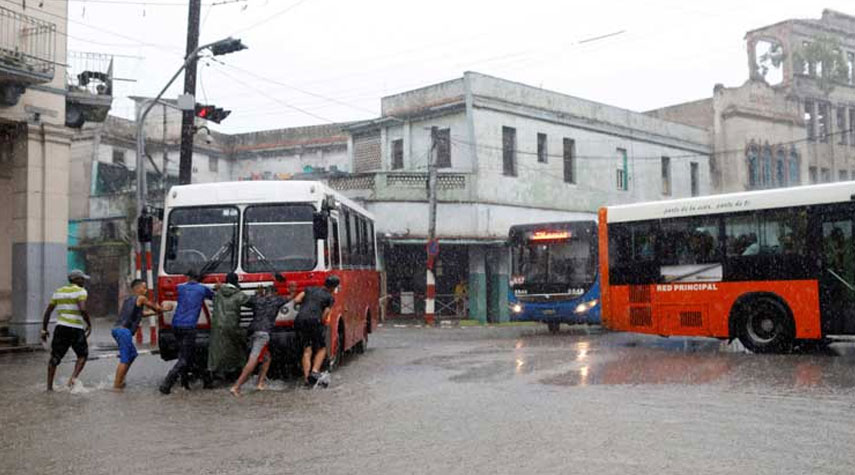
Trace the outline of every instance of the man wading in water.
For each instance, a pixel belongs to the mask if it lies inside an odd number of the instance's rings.
[[[329,315],[335,301],[333,295],[341,280],[336,276],[328,276],[323,288],[315,287],[308,287],[295,298],[295,302],[301,305],[294,326],[300,346],[303,350],[302,365],[305,386],[312,386],[317,383],[320,376],[320,369],[326,356],[326,342],[325,333],[326,327],[329,323]],[[345,342],[339,341],[339,346]]]

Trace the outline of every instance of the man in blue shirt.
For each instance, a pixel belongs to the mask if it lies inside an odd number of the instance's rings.
[[[193,359],[195,354],[196,328],[201,309],[204,301],[213,299],[214,295],[213,291],[199,282],[200,276],[198,272],[194,270],[187,271],[188,282],[178,285],[177,291],[178,295],[176,309],[172,321],[173,332],[179,347],[178,360],[159,387],[160,393],[169,394],[172,387],[179,378],[186,379],[189,371],[193,368]]]

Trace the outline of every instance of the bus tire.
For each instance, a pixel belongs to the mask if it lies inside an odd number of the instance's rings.
[[[735,306],[732,315],[736,335],[744,346],[754,353],[786,353],[791,351],[795,340],[795,334],[794,323],[789,308],[777,298],[770,295],[758,295],[746,299]]]
[[[560,330],[560,323],[558,322],[547,322],[548,330],[550,334],[558,334]]]
[[[369,336],[371,325],[371,316],[370,311],[366,313],[366,324],[364,329],[364,333],[362,338],[355,347],[356,354],[364,354],[367,349],[369,340]]]
[[[329,371],[334,371],[341,365],[344,355],[344,323],[340,318],[337,330],[337,338],[335,350],[332,355],[328,356],[328,365]]]

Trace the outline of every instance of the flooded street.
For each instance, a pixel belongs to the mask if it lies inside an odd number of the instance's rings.
[[[551,336],[543,326],[431,329],[386,327],[373,334],[367,353],[349,356],[327,390],[303,390],[293,381],[273,383],[271,390],[259,394],[248,386],[243,398],[235,399],[225,389],[188,391],[178,388],[169,396],[160,396],[156,385],[171,365],[154,355],[142,355],[129,373],[127,390],[122,394],[109,391],[117,360],[108,357],[89,362],[82,376],[83,386],[70,391],[43,392],[46,353],[0,355],[0,400],[6,409],[0,415],[3,437],[0,447],[0,473],[252,473],[572,473],[851,473],[855,462],[855,426],[851,419],[855,405],[855,354],[851,345],[833,345],[830,353],[775,356],[745,354],[714,340],[665,339],[578,327]],[[71,354],[58,370],[61,384],[71,372]]]

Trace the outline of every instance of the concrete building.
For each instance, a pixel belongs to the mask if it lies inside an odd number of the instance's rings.
[[[70,54],[66,51],[67,1],[19,3],[8,2],[0,7],[0,87],[0,199],[5,205],[0,208],[0,323],[7,324],[12,333],[25,343],[38,343],[42,313],[54,289],[66,282],[66,259],[69,183],[69,167],[73,129],[88,121],[103,120],[112,103],[111,62],[109,57],[95,54]]]
[[[68,233],[68,265],[85,269],[92,277],[90,284],[90,305],[94,315],[112,315],[116,313],[133,265],[131,252],[134,237],[136,151],[136,122],[110,116],[104,123],[87,125],[72,136]],[[194,138],[192,181],[196,183],[244,180],[281,180],[307,174],[324,176],[330,172],[346,172],[349,168],[347,153],[348,136],[338,124],[264,131],[231,135],[212,132],[206,128],[204,120],[197,120],[199,131]],[[152,110],[146,123],[147,151],[146,167],[149,189],[149,204],[162,203],[165,191],[177,183],[180,152],[181,112],[172,108],[158,105]],[[145,98],[134,98],[139,103]]]
[[[710,134],[707,130],[654,118],[650,116],[468,71],[462,78],[383,98],[380,118],[348,127],[353,176],[329,179],[331,186],[362,202],[376,217],[393,313],[420,313],[418,296],[424,292],[425,245],[428,224],[426,194],[427,166],[432,143],[430,127],[439,127],[436,151],[439,168],[437,233],[442,247],[437,270],[437,294],[448,295],[459,281],[469,282],[471,317],[481,320],[502,321],[507,319],[509,254],[504,246],[510,225],[555,220],[592,219],[601,205],[705,194],[709,192]],[[410,302],[415,294],[416,309]]]
[[[713,97],[647,112],[651,116],[703,128],[712,134],[714,151],[711,162],[713,185],[716,192],[732,192],[813,183],[850,180],[855,177],[855,136],[852,132],[855,118],[855,17],[830,10],[824,10],[820,19],[791,19],[750,31],[745,36],[748,54],[748,80],[739,87],[714,86]]]

